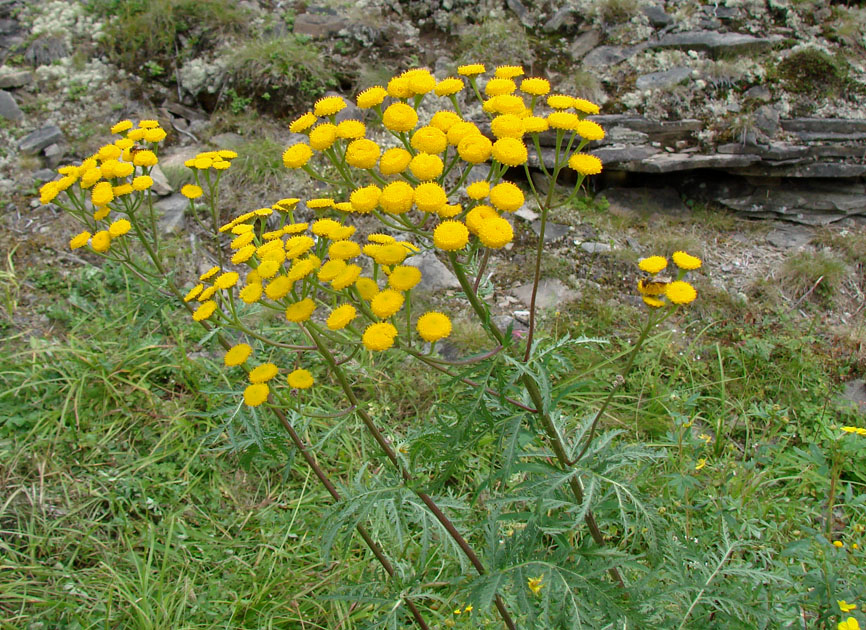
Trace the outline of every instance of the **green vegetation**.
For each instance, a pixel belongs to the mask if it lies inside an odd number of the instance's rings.
[[[637,13],[638,8],[638,4],[637,0],[602,0],[597,8],[598,13],[602,20],[607,23],[616,24],[626,22]]]
[[[839,56],[833,57],[820,50],[811,48],[805,48],[791,54],[778,64],[776,71],[785,89],[795,93],[809,94],[817,98],[823,98],[840,96],[849,82],[848,73],[849,64]]]
[[[309,103],[337,84],[335,73],[328,65],[321,50],[306,37],[287,35],[277,38],[250,41],[234,53],[230,60],[234,87],[238,96],[254,99],[258,107],[290,116],[296,114],[302,103]],[[236,105],[231,103],[233,112]]]
[[[478,63],[481,59],[490,66],[518,64],[530,64],[533,60],[532,46],[523,25],[515,19],[497,18],[491,18],[468,28],[461,34],[459,44],[459,63]]]
[[[143,68],[150,78],[170,77],[171,73],[163,74],[164,69],[177,67],[181,59],[191,58],[204,51],[212,49],[219,41],[220,36],[230,32],[241,32],[245,27],[244,11],[230,0],[90,0],[90,10],[105,18],[113,18],[108,24],[105,38],[102,43],[111,60],[133,74],[140,73]],[[153,73],[159,67],[163,72]]]
[[[781,270],[781,279],[785,292],[797,298],[805,297],[807,293],[821,299],[829,299],[837,292],[839,283],[844,279],[846,272],[844,263],[836,256],[825,251],[794,253],[786,259]]]

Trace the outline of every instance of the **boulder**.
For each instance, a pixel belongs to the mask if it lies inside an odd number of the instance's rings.
[[[50,64],[63,58],[69,54],[69,48],[64,39],[58,35],[44,35],[39,37],[30,44],[24,54],[25,60],[32,66],[37,67]]]
[[[641,7],[641,11],[653,26],[659,28],[663,28],[674,23],[674,18],[665,12],[663,8],[657,5],[646,5]]]
[[[654,89],[669,89],[691,77],[692,73],[692,69],[684,66],[678,66],[666,71],[650,73],[640,76],[636,81],[636,87],[641,90]]]
[[[154,203],[154,207],[159,213],[158,228],[162,234],[171,234],[179,232],[184,228],[184,214],[189,205],[189,200],[178,192]]]
[[[23,113],[12,95],[4,90],[0,90],[0,117],[1,117],[7,120],[18,121],[22,120],[24,116]]]
[[[26,154],[34,154],[38,153],[46,147],[57,142],[62,141],[64,137],[63,133],[57,125],[49,124],[25,136],[19,141],[18,146],[19,151]]]
[[[579,297],[578,293],[566,285],[560,280],[556,278],[542,278],[539,282],[536,294],[536,309],[543,310],[555,307],[566,302],[573,301]],[[528,283],[518,287],[511,292],[513,296],[517,298],[526,305],[530,305],[532,293],[532,283]]]
[[[325,38],[335,35],[349,24],[348,19],[344,16],[338,14],[330,9],[321,8],[316,10],[310,10],[297,16],[294,21],[293,33],[307,35],[314,38]]]
[[[602,39],[602,35],[600,31],[593,29],[587,31],[576,37],[569,50],[570,55],[574,61],[578,61],[584,57],[592,50],[596,48]]]
[[[703,30],[667,34],[657,41],[649,44],[650,48],[663,49],[670,48],[682,50],[691,50],[715,53],[743,53],[764,50],[773,45],[778,40],[774,38],[761,38],[746,34]]]
[[[439,260],[433,252],[426,252],[409,258],[403,264],[418,268],[422,274],[422,278],[417,288],[422,291],[433,293],[445,289],[456,289],[460,288],[460,284],[457,278],[447,266]]]
[[[4,89],[17,88],[23,87],[33,82],[33,74],[29,71],[23,70],[10,72],[0,75],[0,88]]]

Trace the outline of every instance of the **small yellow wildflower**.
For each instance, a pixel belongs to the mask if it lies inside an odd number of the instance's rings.
[[[466,64],[458,67],[458,74],[469,77],[484,73],[486,70],[484,64]]]
[[[444,169],[444,164],[441,158],[437,155],[433,155],[426,153],[419,153],[412,158],[409,167],[410,170],[415,177],[422,181],[429,181],[438,178],[442,173]]]
[[[217,303],[211,299],[202,303],[193,314],[192,317],[194,321],[203,321],[213,315],[217,307]]]
[[[181,194],[185,197],[189,199],[197,199],[203,195],[203,191],[201,187],[193,184],[185,184],[181,189]]]
[[[416,328],[422,339],[431,343],[449,336],[452,330],[452,325],[448,316],[440,312],[432,311],[426,313],[419,318],[416,324]]]
[[[118,219],[112,223],[109,227],[108,232],[112,238],[118,237],[126,234],[130,231],[131,227],[131,223],[126,219]]]
[[[373,351],[383,351],[393,346],[394,341],[397,335],[397,329],[391,324],[387,322],[380,322],[369,325],[365,330],[362,337],[362,341],[365,347]]]
[[[252,348],[249,344],[241,343],[233,346],[228,350],[224,356],[224,364],[229,367],[241,365],[246,362],[252,353]]]
[[[490,157],[493,148],[493,144],[487,137],[480,134],[470,134],[462,139],[458,145],[458,153],[463,160],[472,164],[479,164],[486,161]]]
[[[543,587],[543,575],[535,578],[528,578],[527,584],[529,589],[536,595],[538,595]]]
[[[337,137],[347,139],[359,139],[364,138],[366,131],[366,125],[361,121],[353,119],[348,119],[337,124]]]
[[[386,90],[381,86],[375,86],[362,91],[357,97],[356,102],[358,107],[362,109],[368,109],[380,105],[388,94]]]
[[[307,164],[313,153],[311,147],[305,143],[297,143],[286,149],[282,155],[282,160],[285,167],[292,169],[300,168]]]
[[[411,139],[411,146],[417,151],[430,154],[437,154],[443,152],[447,146],[447,137],[443,131],[433,126],[426,126],[420,128],[413,133]]]
[[[666,287],[665,295],[672,303],[681,305],[690,303],[696,299],[697,293],[690,283],[682,281],[677,281],[669,283]]]
[[[392,148],[385,151],[379,161],[379,170],[384,175],[393,175],[403,172],[408,166],[413,156],[407,150],[400,148]]]
[[[520,86],[521,91],[534,96],[543,96],[549,93],[551,88],[549,81],[545,79],[532,77],[524,79],[521,83]]]
[[[317,122],[318,118],[311,112],[307,112],[290,123],[289,127],[289,131],[293,133],[300,133],[305,131],[312,127]]]
[[[109,249],[111,238],[109,232],[105,229],[94,234],[91,239],[91,246],[94,251],[101,253],[103,253]]]
[[[464,89],[464,83],[460,78],[448,77],[437,83],[434,89],[434,93],[438,96],[449,96],[458,93]]]
[[[482,222],[478,232],[478,237],[484,246],[493,249],[498,249],[503,247],[513,240],[513,229],[510,223],[506,220],[500,217],[492,217]]]
[[[412,130],[416,125],[418,121],[418,114],[412,107],[404,103],[393,103],[385,109],[383,116],[383,125],[390,130],[400,132],[404,132]]]
[[[386,319],[397,313],[403,306],[405,298],[400,292],[392,289],[387,289],[377,293],[371,301],[370,306],[374,314],[381,319]]]
[[[843,543],[840,541],[837,540],[832,542],[833,546],[834,546],[841,549],[842,548],[844,548],[844,543]]]
[[[414,192],[414,202],[417,208],[423,212],[427,212],[434,213],[447,204],[447,194],[442,186],[434,182],[427,182],[419,185]]]
[[[285,312],[286,319],[291,322],[300,323],[308,320],[312,314],[316,307],[315,302],[309,298],[305,298],[305,299],[290,305]]]
[[[602,169],[602,161],[597,157],[593,155],[580,153],[574,153],[569,159],[568,166],[582,175],[595,175],[601,173]]]
[[[361,138],[352,141],[347,147],[346,156],[346,162],[351,166],[361,169],[371,169],[375,167],[380,158],[381,150],[378,144],[371,140]]]
[[[454,220],[447,220],[438,225],[434,231],[433,240],[436,247],[445,251],[456,251],[462,249],[468,242],[469,232],[466,226],[461,222]]]
[[[700,268],[702,264],[701,259],[690,255],[683,251],[677,251],[672,254],[672,260],[680,269],[687,270],[692,270]]]
[[[85,246],[91,237],[90,232],[85,231],[80,233],[71,239],[69,243],[70,249],[78,249]]]
[[[254,407],[261,405],[267,400],[269,393],[269,386],[265,383],[257,383],[247,386],[244,392],[244,402],[247,406]]]
[[[700,458],[696,463],[694,468],[696,472],[702,469],[706,466],[707,462],[706,458]]]
[[[422,274],[419,268],[401,265],[394,268],[389,276],[388,283],[392,288],[401,291],[407,291],[413,289],[421,280]]]
[[[591,141],[600,140],[605,137],[605,133],[602,127],[596,123],[588,120],[582,120],[577,126],[577,133],[583,138]]]
[[[326,321],[327,327],[331,330],[339,330],[343,328],[353,321],[357,315],[355,307],[350,304],[344,304],[332,310]]]
[[[305,369],[296,369],[288,375],[287,380],[289,386],[298,389],[305,389],[309,388],[315,383],[311,373]]]
[[[856,618],[852,617],[849,617],[845,620],[840,622],[837,626],[837,630],[860,630],[860,625]]]
[[[856,609],[858,607],[854,604],[850,604],[843,600],[836,600],[841,612],[846,613]]]
[[[313,111],[314,115],[322,117],[334,115],[346,107],[346,104],[342,97],[339,96],[323,97],[315,103]]]
[[[336,126],[329,123],[324,123],[318,125],[311,130],[309,138],[309,146],[318,151],[324,151],[331,147],[336,139]]]
[[[525,202],[524,194],[518,186],[510,182],[505,181],[496,185],[490,190],[489,195],[491,204],[499,210],[506,212],[513,212],[520,208]]]
[[[654,275],[658,273],[667,267],[667,259],[661,256],[649,256],[651,257],[644,258],[639,261],[638,265],[641,270]]]
[[[527,161],[528,157],[527,148],[523,142],[514,138],[500,138],[493,145],[492,154],[495,159],[502,164],[513,167],[522,165]]]

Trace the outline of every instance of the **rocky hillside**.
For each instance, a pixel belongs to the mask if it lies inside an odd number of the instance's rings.
[[[866,214],[866,107],[866,9],[863,2],[804,0],[585,0],[529,2],[518,0],[380,0],[304,2],[201,0],[41,2],[2,0],[0,4],[0,141],[0,191],[8,195],[50,175],[40,170],[81,156],[99,142],[93,136],[122,113],[159,115],[177,130],[176,140],[204,140],[232,126],[212,114],[292,116],[329,89],[352,93],[409,66],[426,64],[443,76],[453,72],[458,62],[523,63],[534,73],[549,76],[557,86],[601,103],[608,136],[596,149],[609,171],[630,174],[626,182],[656,186],[660,174],[686,197],[714,201],[743,213],[818,224]],[[623,176],[608,176],[607,185],[623,182]]]

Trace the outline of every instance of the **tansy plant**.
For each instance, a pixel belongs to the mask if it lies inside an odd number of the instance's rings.
[[[604,138],[604,130],[586,116],[598,113],[598,106],[577,97],[552,93],[547,79],[524,77],[520,66],[499,67],[489,79],[482,64],[459,67],[458,76],[437,80],[427,69],[412,69],[360,93],[355,101],[367,120],[336,120],[347,104],[341,97],[326,97],[290,124],[290,131],[307,137],[284,150],[284,165],[326,185],[328,196],[282,199],[228,218],[219,201],[220,176],[237,156],[233,151],[210,151],[188,158],[195,182],[181,189],[201,230],[211,235],[214,264],[191,288],[181,290],[157,228],[150,172],[165,134],[156,121],[120,121],[110,131],[119,137],[80,164],[59,168],[61,178],[42,187],[40,201],[60,205],[85,226],[69,243],[121,263],[175,297],[224,349],[226,374],[236,383],[240,415],[269,415],[286,431],[294,447],[330,494],[334,504],[323,535],[325,551],[356,533],[382,568],[375,586],[354,589],[352,596],[378,603],[383,626],[409,617],[420,628],[439,627],[456,605],[472,623],[531,628],[623,626],[650,622],[669,608],[647,609],[646,550],[655,548],[655,520],[644,510],[628,476],[643,452],[615,441],[615,433],[599,430],[599,422],[621,378],[614,382],[600,409],[584,418],[562,408],[562,350],[589,339],[539,339],[536,335],[536,297],[549,211],[581,194],[585,178],[602,172],[601,160],[587,152],[588,143]],[[541,232],[535,249],[529,329],[524,338],[499,328],[479,289],[492,253],[513,243],[512,214],[525,204],[524,191],[508,178],[523,173],[541,212]],[[447,263],[462,289],[443,311],[463,303],[484,330],[491,347],[477,354],[448,361],[436,351],[452,332],[451,313],[425,309],[416,288],[424,280],[416,259],[430,253]],[[454,384],[448,398],[418,418],[394,418],[364,395],[372,365],[405,371],[412,362]],[[637,289],[649,307],[647,324],[627,358],[626,373],[654,325],[697,296],[684,275],[702,265],[699,259],[680,251],[673,255],[674,278],[663,275],[669,261],[657,255],[641,260]],[[356,417],[379,451],[352,481],[330,476],[306,418],[330,418],[336,427]],[[541,197],[529,176],[529,161],[536,158],[550,191]],[[557,200],[554,183],[573,177],[571,193]],[[542,160],[541,137],[555,146],[551,160]],[[473,468],[477,474],[455,484],[455,474]]]

